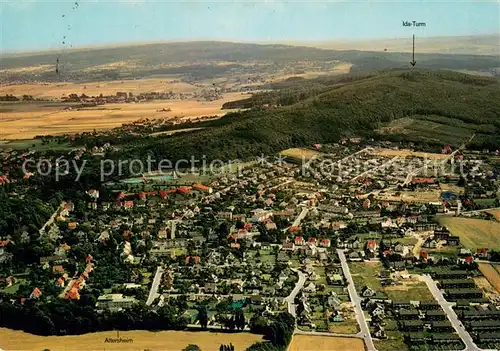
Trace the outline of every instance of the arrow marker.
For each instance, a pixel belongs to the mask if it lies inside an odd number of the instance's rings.
[[[413,66],[415,66],[416,63],[415,58],[415,36],[413,33],[413,44],[412,61],[409,63]]]

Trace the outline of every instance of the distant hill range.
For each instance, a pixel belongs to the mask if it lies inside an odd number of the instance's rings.
[[[457,54],[466,55],[483,55],[500,56],[500,34],[460,36],[421,37],[416,33],[416,47],[417,53]],[[412,35],[408,32],[408,36],[403,38],[366,40],[351,40],[347,41],[337,40],[326,41],[290,42],[282,43],[287,45],[306,46],[334,50],[351,50],[374,51],[403,52],[412,52]]]
[[[317,65],[334,61],[351,63],[351,72],[365,72],[382,69],[407,68],[411,59],[407,46],[411,49],[411,43],[397,46],[398,52],[391,50],[385,51],[335,50],[325,44],[321,48],[275,44],[259,44],[207,41],[191,42],[158,43],[115,47],[56,51],[22,54],[4,54],[0,59],[0,81],[28,80],[47,81],[77,81],[97,79],[127,79],[138,78],[154,75],[187,75],[194,80],[220,77],[232,73],[243,73],[264,74],[282,67],[305,62],[313,62]],[[417,47],[417,68],[465,70],[494,75],[499,74],[500,60],[499,55],[443,54],[419,52]],[[444,51],[437,39],[432,45],[436,46],[436,51]],[[59,73],[54,70],[57,64]],[[449,39],[446,45],[451,45]],[[489,44],[491,39],[486,39]]]

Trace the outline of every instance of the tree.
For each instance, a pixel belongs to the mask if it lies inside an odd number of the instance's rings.
[[[208,314],[206,306],[199,306],[198,309],[198,314],[197,319],[199,322],[202,328],[206,329],[208,325]]]
[[[245,328],[245,318],[243,310],[240,308],[235,311],[235,324],[237,329],[242,330]]]
[[[277,347],[272,344],[273,343],[267,342],[258,342],[251,345],[251,346],[246,349],[246,351],[281,351],[284,349],[281,347]]]
[[[182,351],[201,351],[200,347],[198,345],[192,344],[190,344],[186,346]]]
[[[268,331],[268,320],[261,316],[255,315],[250,319],[249,326],[249,327],[252,333],[261,334],[266,334]]]

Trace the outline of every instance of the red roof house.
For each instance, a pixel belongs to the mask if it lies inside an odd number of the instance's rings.
[[[294,241],[295,245],[305,245],[305,239],[301,236],[296,236]]]
[[[366,247],[369,251],[373,252],[376,251],[377,247],[377,242],[374,240],[370,240],[368,241],[367,242]]]

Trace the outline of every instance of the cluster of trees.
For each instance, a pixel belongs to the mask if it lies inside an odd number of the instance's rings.
[[[0,298],[0,327],[20,330],[39,335],[71,335],[110,330],[177,330],[184,329],[187,325],[187,320],[182,316],[177,306],[165,305],[154,311],[143,304],[136,304],[132,308],[117,312],[105,311],[101,313],[97,313],[92,299],[82,298],[77,301],[70,301],[55,299],[49,302],[47,301],[27,300],[23,303],[18,302],[12,303],[4,298]]]
[[[283,312],[272,318],[267,318],[257,315],[253,316],[249,324],[250,329],[253,333],[262,334],[270,341],[271,348],[268,348],[268,343],[259,343],[252,346],[249,350],[253,351],[264,350],[282,349],[285,350],[291,341],[295,327],[295,318],[287,312]]]

